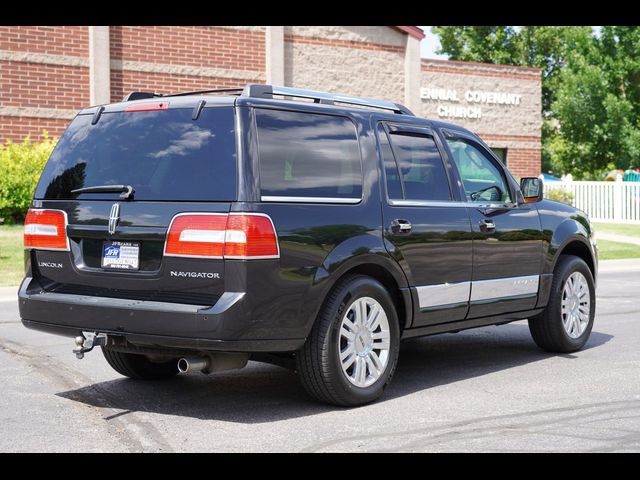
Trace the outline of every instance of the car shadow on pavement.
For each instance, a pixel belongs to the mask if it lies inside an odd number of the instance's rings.
[[[265,423],[318,414],[339,408],[321,404],[308,397],[294,373],[279,367],[252,362],[246,369],[208,375],[199,374],[179,376],[174,379],[161,381],[135,381],[124,378],[93,384],[78,389],[57,393],[61,397],[91,406],[124,411],[111,416],[125,415],[130,412],[147,412],[211,420],[218,420],[240,423]],[[393,381],[379,402],[384,402],[430,388],[473,378],[550,358],[553,354],[542,351],[533,343],[526,325],[511,324],[498,327],[489,327],[453,334],[446,334],[405,341],[402,345],[399,363]],[[584,351],[608,342],[613,336],[593,331]],[[563,355],[569,362],[581,355]]]

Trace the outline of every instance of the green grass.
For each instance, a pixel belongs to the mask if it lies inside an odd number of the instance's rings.
[[[603,240],[598,240],[597,242],[599,253],[599,259],[602,260],[622,259],[635,258],[640,258],[640,246],[632,244]]]
[[[0,286],[17,286],[22,280],[24,275],[23,236],[23,225],[0,225]]]
[[[594,223],[594,227],[596,232],[596,237],[598,232],[629,236],[640,237],[640,224],[630,224],[608,223]]]

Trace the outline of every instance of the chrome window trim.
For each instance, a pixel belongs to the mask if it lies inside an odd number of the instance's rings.
[[[537,295],[539,287],[540,275],[529,275],[494,279],[416,286],[420,310],[438,308],[445,308],[467,303],[493,301],[514,298],[520,298]]]
[[[346,204],[357,204],[362,202],[362,197],[358,198],[340,197],[309,197],[287,196],[266,196],[264,195],[260,197],[262,202],[294,203],[323,203]]]
[[[517,208],[519,205],[512,203],[505,203],[489,204],[478,202],[461,202],[453,200],[451,201],[431,201],[409,200],[394,200],[388,199],[388,204],[392,206],[414,207],[446,207],[459,208],[463,207],[497,209],[510,209]]]

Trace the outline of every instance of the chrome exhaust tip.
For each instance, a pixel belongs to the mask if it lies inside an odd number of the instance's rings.
[[[207,373],[209,369],[209,361],[207,357],[185,357],[179,359],[177,365],[180,373],[188,373],[200,371],[200,372]]]
[[[201,356],[192,356],[180,358],[178,361],[177,366],[180,373],[201,372],[205,374],[235,369],[239,369],[243,368],[247,365],[249,358],[249,354],[245,353],[229,353],[214,352]]]

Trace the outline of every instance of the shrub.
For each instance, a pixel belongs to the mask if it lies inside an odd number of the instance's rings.
[[[56,143],[56,139],[49,138],[48,133],[43,131],[40,142],[32,142],[28,136],[22,143],[14,143],[8,140],[4,145],[0,145],[0,224],[4,218],[4,223],[22,222],[29,207],[39,176]]]
[[[571,193],[561,188],[552,188],[545,192],[545,198],[552,200],[569,205],[573,205],[574,195]]]

